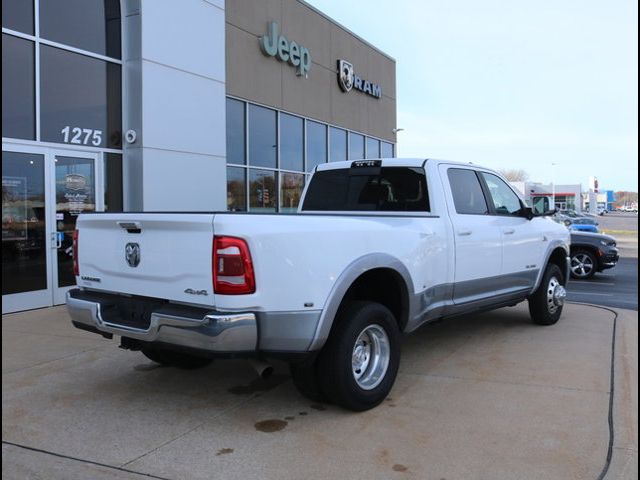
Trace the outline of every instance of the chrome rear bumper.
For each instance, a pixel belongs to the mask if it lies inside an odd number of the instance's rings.
[[[254,313],[228,313],[210,312],[202,315],[202,318],[194,318],[193,314],[182,316],[177,309],[170,314],[161,312],[152,312],[149,327],[145,329],[137,328],[105,320],[102,315],[100,301],[74,298],[72,290],[67,293],[67,309],[73,321],[104,333],[118,335],[146,342],[159,342],[218,353],[248,352],[257,350],[258,336],[257,322]]]

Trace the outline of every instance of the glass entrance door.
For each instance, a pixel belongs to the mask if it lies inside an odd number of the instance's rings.
[[[2,164],[2,314],[65,303],[65,292],[75,284],[72,265],[72,240],[78,214],[103,210],[102,170],[100,154],[34,147],[3,145]]]
[[[64,304],[66,291],[75,285],[75,278],[73,272],[73,258],[72,254],[73,234],[78,216],[82,213],[89,213],[103,210],[99,203],[97,175],[97,154],[77,154],[69,152],[51,152],[53,163],[52,167],[53,195],[51,212],[53,229],[51,235],[54,251],[52,268],[53,272],[54,295],[53,304]]]
[[[47,306],[52,302],[51,284],[49,280],[49,265],[51,260],[49,230],[49,222],[46,206],[46,196],[48,192],[48,172],[46,166],[46,154],[42,152],[6,150],[3,145],[2,159],[2,313]]]

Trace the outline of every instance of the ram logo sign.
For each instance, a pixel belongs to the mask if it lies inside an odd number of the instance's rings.
[[[358,90],[375,98],[380,98],[382,94],[380,85],[364,79],[355,74],[354,66],[349,62],[340,58],[338,61],[338,82],[341,88],[345,93],[354,89]]]

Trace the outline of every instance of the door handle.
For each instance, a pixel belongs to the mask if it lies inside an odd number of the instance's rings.
[[[60,249],[62,245],[62,242],[64,237],[64,233],[62,232],[51,232],[50,237],[51,235],[51,248],[54,249]]]
[[[472,231],[467,229],[461,229],[463,230],[458,230],[457,234],[460,236],[468,236],[472,234]]]
[[[513,234],[515,233],[515,229],[510,228],[508,229],[503,230],[504,234],[508,235]]]

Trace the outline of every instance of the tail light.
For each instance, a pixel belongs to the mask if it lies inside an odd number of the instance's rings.
[[[73,244],[72,248],[73,258],[73,272],[75,276],[80,276],[79,269],[79,260],[78,256],[79,248],[79,231],[74,229],[73,236]]]
[[[243,294],[250,294],[255,292],[255,277],[251,258],[248,246],[246,242],[240,238],[224,236],[215,236],[213,243],[212,264],[213,284],[214,292],[218,294],[236,295]]]

